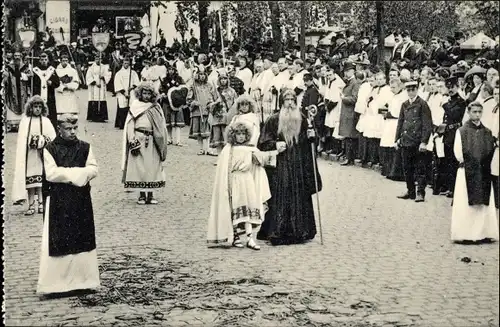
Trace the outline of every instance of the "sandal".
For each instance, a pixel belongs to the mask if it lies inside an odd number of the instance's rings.
[[[204,155],[207,153],[205,151],[201,150],[200,150],[197,155],[202,156],[200,155]]]
[[[247,248],[249,248],[253,250],[259,251],[262,248],[258,245],[257,245],[253,239],[250,239],[247,243]]]
[[[145,205],[146,203],[146,199],[142,197],[140,197],[137,202],[137,204],[141,205]]]
[[[236,236],[232,244],[232,246],[238,248],[242,248],[244,247],[242,242],[240,238],[237,236]]]
[[[44,210],[44,207],[43,202],[39,202],[38,208],[38,212],[39,214],[43,214]]]
[[[210,152],[206,152],[206,155],[216,157],[218,157],[218,154]]]
[[[35,210],[34,208],[35,202],[33,202],[29,207],[27,211],[26,211],[24,215],[26,216],[30,216],[35,214]]]

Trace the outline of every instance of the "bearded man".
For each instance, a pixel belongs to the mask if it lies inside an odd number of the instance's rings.
[[[45,53],[41,53],[39,63],[33,70],[34,74],[33,87],[33,95],[40,95],[48,107],[48,117],[55,129],[57,126],[57,113],[56,104],[55,89],[59,87],[60,83],[59,78],[56,73],[56,70],[49,63],[49,56]]]
[[[270,240],[272,245],[279,245],[303,243],[314,238],[316,234],[316,229],[312,199],[312,195],[320,191],[322,187],[321,178],[318,172],[318,189],[316,189],[314,175],[314,168],[317,164],[316,160],[311,151],[311,143],[317,138],[314,130],[308,127],[307,118],[302,114],[297,105],[297,97],[294,90],[284,90],[283,95],[283,108],[277,113],[269,117],[264,126],[258,144],[259,151],[279,151],[276,160],[276,167],[266,167],[272,197],[269,202],[269,209],[266,213],[264,222],[258,235],[258,239],[265,240]]]

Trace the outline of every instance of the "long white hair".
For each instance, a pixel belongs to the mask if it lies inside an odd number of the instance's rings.
[[[285,140],[287,146],[291,146],[297,143],[301,129],[302,121],[302,115],[300,109],[296,104],[296,93],[292,90],[285,90],[283,94],[283,100],[288,96],[293,96],[294,101],[290,107],[284,107],[280,110],[279,114],[278,129],[278,134],[281,134]]]

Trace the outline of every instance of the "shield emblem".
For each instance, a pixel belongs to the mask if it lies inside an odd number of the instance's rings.
[[[173,110],[179,110],[184,106],[187,104],[187,100],[188,88],[186,85],[181,85],[179,86],[170,88],[167,94],[168,100],[170,105]]]
[[[110,34],[108,33],[92,33],[92,42],[95,48],[100,52],[101,52],[105,51],[109,44],[110,40]]]

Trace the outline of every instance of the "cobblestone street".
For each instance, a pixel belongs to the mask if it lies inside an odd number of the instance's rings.
[[[222,316],[232,315],[232,322],[225,321],[225,326],[300,326],[444,326],[483,327],[499,325],[499,244],[465,246],[452,244],[450,240],[450,198],[428,195],[424,204],[395,199],[404,189],[404,184],[387,180],[374,171],[355,167],[341,167],[338,163],[319,159],[319,168],[324,185],[320,195],[324,244],[320,245],[319,230],[316,239],[305,245],[273,247],[261,243],[263,249],[259,253],[246,249],[208,249],[205,240],[216,158],[195,155],[198,151],[196,142],[187,139],[188,127],[182,130],[185,147],[169,147],[167,171],[167,187],[157,195],[159,206],[140,206],[136,204],[137,194],[123,192],[120,165],[123,132],[114,128],[116,101],[108,92],[109,121],[105,123],[85,123],[87,92],[78,90],[81,111],[80,137],[91,143],[99,166],[99,175],[91,184],[100,264],[109,266],[116,256],[131,255],[130,261],[154,261],[156,252],[164,262],[201,278],[232,282],[222,288],[240,290],[252,304],[235,310],[225,309],[221,306],[195,305],[192,298],[182,307],[175,302],[190,295],[177,293],[168,301],[158,300],[155,306],[118,303],[101,306],[75,306],[75,298],[40,300],[36,294],[42,227],[42,215],[24,216],[25,207],[13,206],[10,199],[14,172],[16,133],[6,134],[4,253],[5,262],[6,326],[116,325],[213,326],[221,324]],[[258,291],[251,285],[250,278],[263,287]],[[263,285],[259,280],[267,281],[273,285]],[[264,297],[258,292],[272,292]],[[465,257],[470,258],[470,262],[461,261]]]

